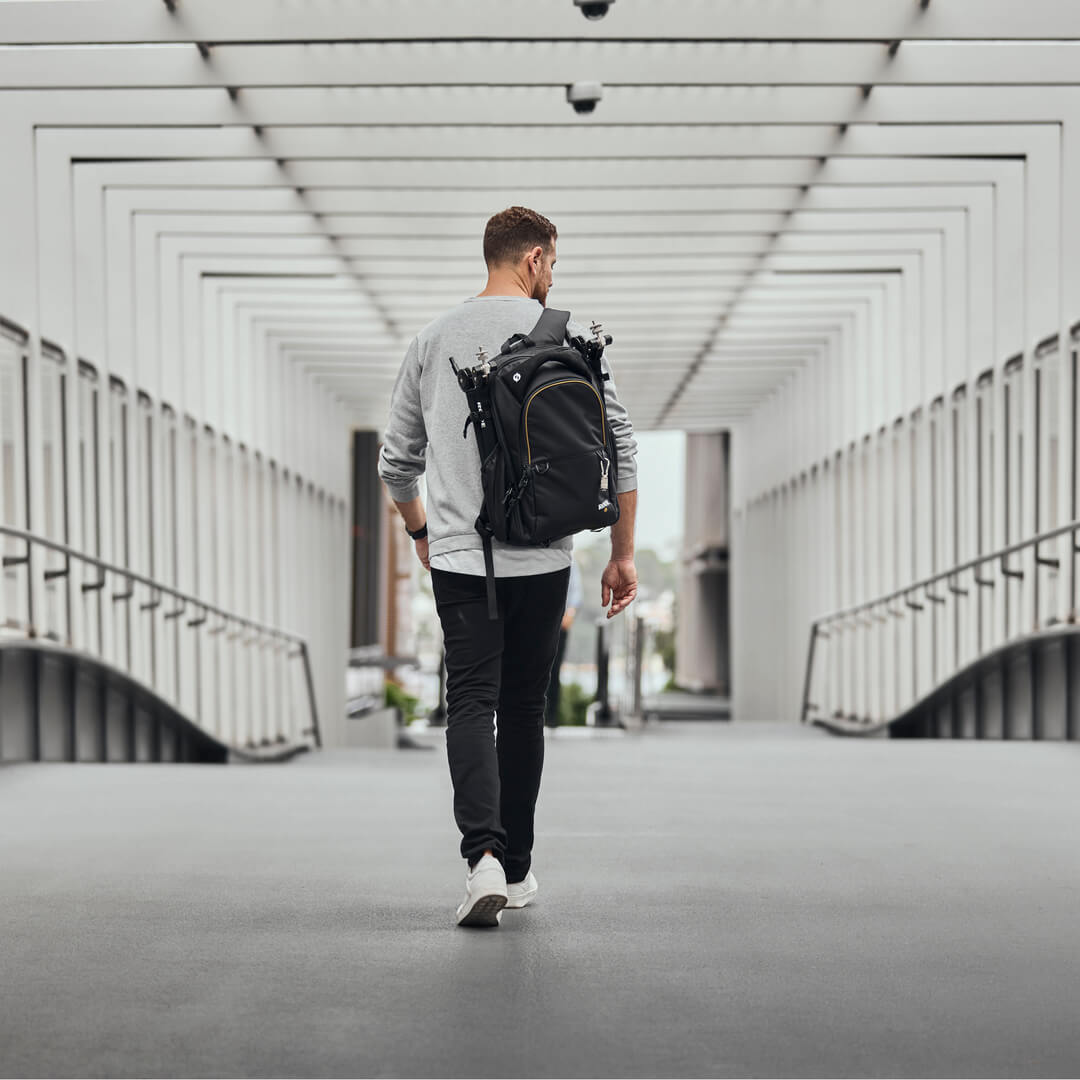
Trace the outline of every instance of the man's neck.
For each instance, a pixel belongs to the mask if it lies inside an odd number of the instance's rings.
[[[479,297],[496,296],[516,297],[531,299],[531,294],[529,290],[516,273],[490,273],[483,291],[477,294]]]

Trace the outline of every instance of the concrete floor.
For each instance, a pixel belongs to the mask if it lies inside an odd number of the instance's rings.
[[[803,729],[692,724],[613,739],[550,739],[535,864],[542,891],[534,908],[505,913],[499,930],[467,932],[452,925],[463,879],[443,752],[340,751],[277,766],[11,766],[0,769],[0,1074],[7,1076],[367,1076],[489,1077],[860,1076],[1074,1076],[1080,1073],[1077,990],[1080,985],[1080,747],[1065,745],[840,740]]]

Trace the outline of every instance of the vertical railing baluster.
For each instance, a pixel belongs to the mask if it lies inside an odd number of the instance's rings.
[[[807,655],[806,666],[804,676],[803,693],[800,714],[800,722],[804,724],[808,722],[812,708],[811,696],[814,690],[815,663],[817,651],[818,627],[817,622],[811,625]]]

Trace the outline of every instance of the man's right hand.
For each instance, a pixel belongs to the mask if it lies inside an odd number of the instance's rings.
[[[602,588],[602,606],[612,605],[607,613],[608,620],[623,610],[635,599],[637,592],[637,574],[633,559],[618,560],[612,559],[604,570],[601,580]]]

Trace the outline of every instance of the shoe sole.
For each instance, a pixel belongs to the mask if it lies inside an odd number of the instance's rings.
[[[477,927],[493,927],[499,925],[499,914],[507,903],[507,897],[499,894],[490,894],[478,898],[467,913],[458,918],[458,926]]]

